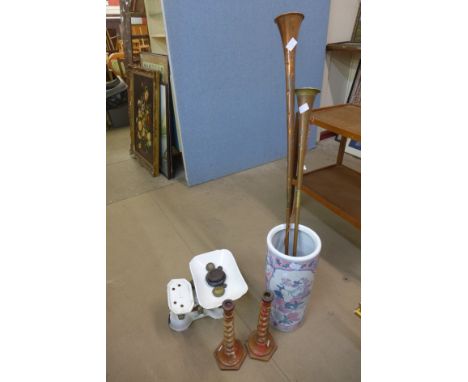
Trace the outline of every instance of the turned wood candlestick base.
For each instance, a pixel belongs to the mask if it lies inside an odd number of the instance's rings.
[[[277,346],[269,330],[269,323],[271,303],[274,297],[272,291],[265,291],[262,297],[257,329],[250,334],[246,343],[246,347],[250,358],[265,361],[269,361],[277,349]]]
[[[224,312],[224,335],[223,340],[216,349],[214,353],[218,366],[221,370],[239,370],[246,356],[245,350],[241,342],[235,339],[234,332],[234,318],[233,313],[235,305],[232,300],[225,300],[222,305]]]

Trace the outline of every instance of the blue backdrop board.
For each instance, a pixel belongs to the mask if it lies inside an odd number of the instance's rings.
[[[324,61],[329,10],[329,0],[230,0],[202,0],[198,1],[176,0],[163,0],[163,5],[172,77],[187,183],[193,185],[246,169],[284,157],[286,153],[286,113],[284,61],[281,39],[274,17],[282,13],[296,11],[305,14],[296,48],[296,87],[321,87]],[[315,142],[315,131],[311,131],[311,137]],[[319,98],[314,106],[319,105]]]

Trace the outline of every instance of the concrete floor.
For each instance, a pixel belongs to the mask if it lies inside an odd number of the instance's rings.
[[[360,381],[360,321],[352,312],[360,300],[360,232],[309,197],[305,197],[301,213],[302,223],[314,229],[322,239],[323,247],[309,306],[303,326],[291,333],[272,331],[279,348],[270,362],[264,363],[247,358],[239,371],[219,371],[212,353],[222,338],[223,321],[205,318],[195,322],[185,333],[172,332],[167,325],[168,311],[166,296],[166,284],[172,278],[191,278],[188,263],[193,256],[210,250],[226,248],[232,251],[249,287],[248,293],[235,303],[235,335],[243,341],[256,326],[260,297],[264,287],[264,269],[267,232],[274,226],[283,222],[285,194],[285,159],[190,188],[186,186],[183,172],[170,182],[162,176],[154,178],[128,155],[129,135],[127,128],[107,131],[107,381],[181,381],[348,381]],[[334,162],[338,145],[332,138],[321,142],[317,148],[307,154],[307,168],[312,169]],[[360,160],[345,154],[345,164],[360,171]]]

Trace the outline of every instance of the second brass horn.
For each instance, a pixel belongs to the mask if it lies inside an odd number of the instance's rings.
[[[285,65],[286,83],[286,99],[287,121],[287,194],[286,215],[285,248],[285,254],[288,255],[289,249],[289,240],[290,222],[294,199],[292,181],[294,174],[294,160],[297,143],[295,137],[295,93],[295,45],[297,41],[301,24],[304,18],[302,13],[293,12],[279,15],[275,18],[275,22],[278,26],[282,41]]]
[[[294,227],[293,250],[293,256],[297,256],[298,230],[300,217],[301,199],[301,194],[303,179],[303,171],[305,156],[307,151],[308,135],[308,131],[310,120],[310,115],[315,99],[316,95],[320,93],[320,89],[314,88],[299,88],[294,90],[297,97],[297,102],[300,110],[302,105],[305,110],[299,112],[299,122],[297,166],[296,173],[297,179],[295,193],[295,220]]]

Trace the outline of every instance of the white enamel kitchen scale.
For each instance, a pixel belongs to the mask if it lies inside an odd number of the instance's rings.
[[[216,319],[223,318],[222,302],[227,299],[237,300],[247,292],[248,287],[239,269],[232,253],[227,248],[197,255],[190,261],[189,268],[194,282],[190,282],[184,278],[170,280],[167,286],[168,305],[170,310],[169,323],[170,328],[176,331],[185,331],[193,321],[206,316]]]

